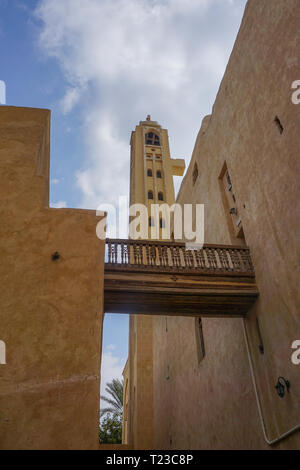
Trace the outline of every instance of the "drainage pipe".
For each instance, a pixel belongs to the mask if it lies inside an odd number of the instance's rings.
[[[248,337],[246,327],[245,319],[243,317],[243,328],[246,345],[249,362],[252,380],[254,389],[258,408],[259,416],[263,432],[264,438],[268,445],[272,445],[278,442],[287,437],[296,431],[300,429],[300,424],[295,426],[286,432],[282,434],[276,438],[272,440],[269,439],[267,435],[266,428],[262,412],[260,401],[258,394],[255,377],[254,373],[252,360],[250,352]]]

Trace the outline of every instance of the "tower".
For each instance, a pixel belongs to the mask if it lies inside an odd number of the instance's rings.
[[[137,204],[143,204],[147,207],[149,216],[148,225],[148,239],[151,239],[151,228],[155,222],[151,216],[151,204],[164,204],[173,205],[175,201],[173,175],[182,176],[185,168],[185,163],[183,159],[171,159],[170,154],[168,132],[148,115],[146,121],[141,121],[132,133],[130,142],[131,148],[130,171],[130,205]],[[136,449],[153,449],[153,316],[131,315],[129,331],[129,357],[128,364],[129,386],[128,409],[127,417],[128,421],[128,432],[127,441]],[[160,229],[164,227],[164,220],[159,219]]]

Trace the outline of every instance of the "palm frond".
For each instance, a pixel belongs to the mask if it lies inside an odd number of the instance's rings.
[[[123,411],[123,380],[121,381],[118,379],[113,379],[112,381],[106,384],[105,390],[109,396],[105,396],[101,395],[101,399],[111,406],[106,408],[105,408],[100,411],[100,417],[107,413],[115,413],[122,417]]]

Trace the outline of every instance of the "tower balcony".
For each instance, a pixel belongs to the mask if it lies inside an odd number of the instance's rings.
[[[185,243],[159,241],[137,240],[107,239],[104,275],[104,312],[109,313],[117,313],[188,316],[217,317],[244,317],[257,298],[259,294],[255,281],[255,275],[248,247],[224,245],[204,245],[202,249],[196,250],[187,249]]]

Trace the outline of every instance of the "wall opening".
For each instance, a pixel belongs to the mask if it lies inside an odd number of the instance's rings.
[[[205,349],[204,338],[202,320],[200,317],[196,317],[195,320],[195,329],[196,337],[197,355],[198,365],[201,363],[205,356]]]
[[[242,218],[237,198],[232,181],[232,177],[225,161],[219,177],[222,199],[229,230],[231,235],[232,239],[237,238],[241,241],[245,243],[244,228],[243,230]]]
[[[274,122],[275,122],[279,130],[280,134],[282,134],[284,130],[284,128],[278,116],[275,116]]]
[[[102,351],[100,389],[100,411],[99,434],[99,440],[100,444],[117,444],[126,443],[127,428],[128,404],[129,378],[127,367],[129,328],[129,315],[119,314],[105,314],[103,326]]]
[[[198,167],[196,162],[194,165],[192,178],[193,180],[193,186],[194,186],[197,180],[198,176]]]

